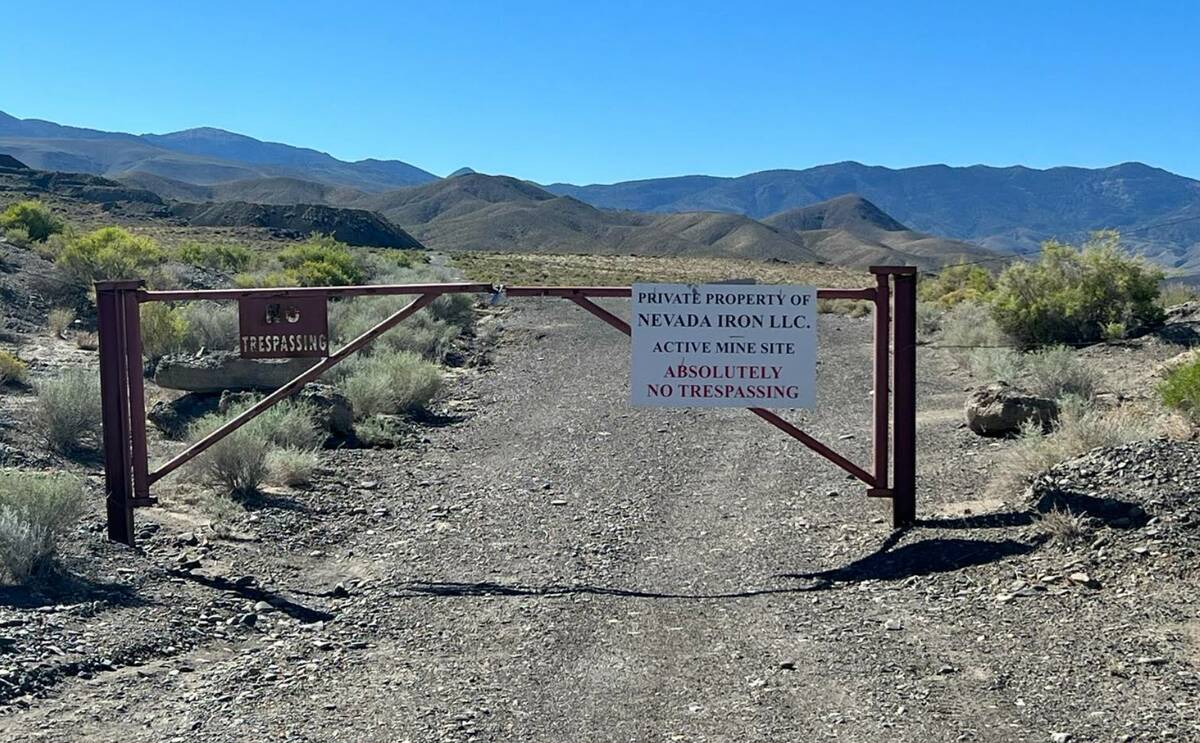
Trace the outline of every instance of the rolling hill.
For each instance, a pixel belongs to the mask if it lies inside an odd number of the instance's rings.
[[[777,221],[758,221],[740,214],[717,212],[655,213],[599,209],[571,197],[557,196],[532,183],[502,176],[466,172],[424,185],[379,193],[369,193],[287,178],[253,179],[201,186],[143,174],[123,176],[121,181],[173,199],[204,202],[245,201],[276,205],[319,204],[375,211],[406,230],[427,246],[435,249],[606,254],[725,256],[795,262],[823,262],[862,267],[874,263],[906,263],[931,268],[952,261],[994,256],[992,252],[967,244],[911,231],[861,198],[845,197],[780,215]]]
[[[194,184],[209,184],[254,178],[287,177],[368,191],[380,191],[437,180],[434,175],[404,162],[370,159],[349,163],[315,150],[259,140],[244,135],[206,127],[165,134],[129,134],[66,126],[35,119],[18,119],[0,111],[0,150],[37,169],[88,173],[113,177],[132,174],[146,174]]]
[[[978,166],[958,168],[936,165],[896,170],[847,162],[799,170],[770,170],[734,178],[690,176],[584,186],[556,183],[546,188],[553,193],[571,196],[603,208],[661,212],[712,210],[742,214],[760,219],[850,193],[860,194],[892,217],[915,230],[974,243],[1000,251],[1026,252],[1035,250],[1042,240],[1054,237],[1076,241],[1097,228],[1121,229],[1131,246],[1170,266],[1200,265],[1200,182],[1134,162],[1101,169],[1069,168],[1034,169],[1017,166],[1005,168]]]

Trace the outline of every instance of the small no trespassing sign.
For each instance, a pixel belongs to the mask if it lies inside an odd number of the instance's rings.
[[[632,360],[630,404],[641,407],[729,407],[812,408],[815,402],[816,340],[816,289],[802,286],[717,284],[634,284],[631,299]]]

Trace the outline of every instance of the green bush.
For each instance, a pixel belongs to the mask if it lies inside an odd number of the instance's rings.
[[[163,302],[151,302],[140,305],[140,326],[143,356],[154,362],[163,356],[182,350],[186,326],[185,320],[177,309]]]
[[[244,246],[228,243],[187,242],[172,250],[172,257],[182,262],[215,270],[230,272],[241,272],[246,270],[253,264],[255,255],[252,251]]]
[[[89,288],[94,281],[144,278],[163,262],[164,254],[153,239],[131,233],[119,227],[105,227],[79,237],[67,243],[58,254],[55,263],[60,273],[69,281],[81,287]]]
[[[1159,395],[1164,405],[1170,408],[1178,410],[1194,420],[1200,420],[1200,359],[1178,367],[1170,371],[1158,388]]]
[[[78,478],[64,473],[36,473],[13,470],[0,470],[0,567],[9,581],[20,583],[45,570],[52,562],[59,540],[78,522],[85,510],[83,482]]]
[[[283,276],[287,277],[293,286],[329,286],[359,284],[364,280],[364,272],[346,245],[327,235],[314,235],[304,242],[286,247],[278,253],[277,259],[283,270]]]
[[[27,239],[36,242],[43,242],[53,234],[62,232],[64,228],[64,222],[56,216],[40,202],[35,200],[26,200],[9,205],[0,215],[0,230],[24,229]]]
[[[5,241],[18,247],[24,248],[29,247],[31,242],[28,231],[22,227],[12,227],[3,230],[3,236]]]
[[[353,360],[340,386],[350,402],[357,418],[366,418],[379,414],[416,413],[424,411],[443,386],[442,374],[436,365],[411,352],[403,351],[378,351],[369,356]]]
[[[921,300],[946,309],[962,302],[985,303],[995,286],[995,278],[988,270],[978,265],[959,264],[946,267],[936,276],[921,278],[918,287],[918,295]]]
[[[100,385],[98,375],[94,370],[77,368],[64,371],[57,377],[40,381],[34,386],[37,397],[33,419],[35,427],[50,449],[69,455],[98,444],[101,432],[101,412]]]
[[[27,374],[27,364],[22,360],[9,351],[0,350],[0,387],[10,382],[22,383],[26,380]]]
[[[1094,342],[1101,340],[1109,324],[1122,323],[1127,329],[1161,324],[1163,312],[1157,301],[1162,272],[1139,259],[1125,256],[1119,250],[1119,236],[1114,231],[1097,232],[1080,250],[1055,242],[1045,243],[1037,263],[1015,263],[1006,268],[999,278],[991,298],[992,315],[1001,329],[1021,344],[1028,347],[1066,343]]]

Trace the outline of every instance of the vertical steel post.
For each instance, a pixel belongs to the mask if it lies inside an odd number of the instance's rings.
[[[132,454],[130,446],[130,430],[128,396],[128,356],[126,328],[125,292],[138,286],[138,281],[108,281],[95,283],[97,301],[102,417],[102,438],[104,453],[107,530],[110,539],[132,546],[134,542],[132,493]]]
[[[890,383],[889,375],[891,330],[890,323],[890,275],[873,269],[876,279],[876,290],[874,318],[873,431],[873,471],[876,481],[875,489],[882,491],[887,490],[889,481],[888,470]]]
[[[894,406],[893,527],[913,526],[916,516],[916,289],[917,277],[915,268],[894,272]]]
[[[122,290],[127,380],[133,487],[133,499],[144,505],[149,499],[148,460],[143,372],[144,364],[140,327],[140,307],[135,289],[131,290]],[[139,289],[143,282],[138,282]]]

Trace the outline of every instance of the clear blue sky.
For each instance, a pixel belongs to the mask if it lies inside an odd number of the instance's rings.
[[[897,167],[929,163],[1103,166],[1133,159],[1200,178],[1200,2],[1059,2],[655,2],[258,2],[137,2],[63,3],[39,1],[6,4],[0,54],[0,111],[76,125],[133,132],[161,132],[206,125],[326,151],[342,159],[397,158],[442,175],[463,165],[540,181],[602,182],[693,173],[728,175],[849,160]]]

